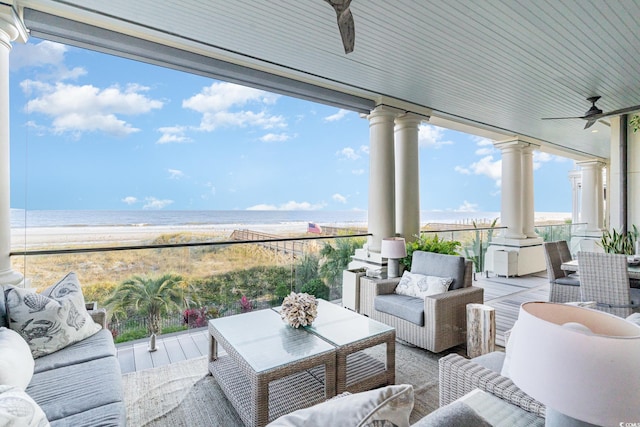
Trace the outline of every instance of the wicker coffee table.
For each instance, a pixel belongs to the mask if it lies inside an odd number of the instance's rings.
[[[347,391],[354,393],[371,389],[395,383],[395,329],[389,326],[324,300],[318,299],[318,316],[310,327],[306,329],[336,346],[336,368],[337,394]],[[386,343],[386,363],[367,355],[363,350]]]
[[[269,309],[210,320],[209,325],[210,342],[209,369],[245,424],[260,427],[282,415],[320,402],[335,395],[336,389],[336,346],[303,329],[294,329],[284,323],[277,312]],[[218,356],[218,345],[222,346],[228,355]]]

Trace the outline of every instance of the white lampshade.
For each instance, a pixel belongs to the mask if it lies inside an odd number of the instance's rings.
[[[391,237],[382,239],[381,244],[381,255],[383,258],[394,259],[398,259],[403,258],[407,255],[405,239],[401,237]]]
[[[622,422],[640,422],[640,327],[621,318],[599,311],[570,305],[541,302],[531,302],[522,305],[508,344],[510,362],[509,374],[514,383],[526,393],[555,411],[578,420],[603,426],[618,425]]]

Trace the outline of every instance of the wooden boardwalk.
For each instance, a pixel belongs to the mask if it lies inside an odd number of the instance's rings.
[[[254,241],[259,245],[275,251],[276,253],[291,254],[295,256],[301,256],[305,254],[306,245],[306,241],[302,241],[290,240],[290,238],[283,238],[283,236],[269,234],[245,229],[237,229],[232,232],[230,239],[232,240],[246,242],[252,242]]]
[[[485,288],[485,304],[492,306],[496,309],[496,344],[504,347],[504,332],[512,327],[518,317],[519,307],[523,302],[532,301],[548,301],[549,285],[545,271],[534,275],[507,278],[494,276],[487,278],[478,274],[473,284]],[[148,339],[140,340],[116,345],[117,353],[123,374],[161,366],[185,360],[208,355],[208,332],[206,327],[159,337],[157,341],[159,349],[155,352],[148,352]]]

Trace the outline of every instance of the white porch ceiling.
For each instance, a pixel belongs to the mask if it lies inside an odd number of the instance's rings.
[[[599,108],[609,111],[640,104],[640,0],[603,1],[599,0],[550,1],[510,0],[352,0],[351,7],[355,22],[356,40],[354,53],[344,54],[333,8],[323,0],[135,0],[13,0],[14,7],[28,9],[90,25],[69,30],[75,33],[68,41],[87,46],[102,44],[91,36],[92,26],[123,34],[301,82],[319,87],[423,113],[432,111],[433,123],[452,127],[472,125],[463,129],[499,138],[518,135],[575,157],[609,157],[610,128],[601,122],[586,131],[582,120],[542,121],[541,117],[580,116],[591,106],[585,98],[600,94]],[[35,36],[65,41],[65,37],[49,32],[41,14],[31,14]],[[98,46],[98,49],[117,53],[118,47]]]

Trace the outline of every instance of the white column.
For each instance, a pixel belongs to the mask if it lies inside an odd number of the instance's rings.
[[[581,181],[582,176],[581,171],[577,170],[573,170],[569,172],[569,179],[571,183],[572,193],[572,223],[576,224],[580,222],[580,203]]]
[[[581,221],[586,223],[586,233],[600,233],[603,227],[598,223],[602,220],[603,216],[599,211],[603,205],[602,200],[603,196],[602,175],[602,170],[603,162],[595,161],[586,161],[576,163],[581,167],[582,173],[582,190]]]
[[[528,238],[537,238],[538,236],[535,230],[535,216],[534,193],[533,162],[533,152],[535,147],[531,145],[527,145],[522,148],[522,205],[523,233]]]
[[[604,210],[605,204],[605,178],[604,176],[605,172],[604,163],[600,163],[597,167],[596,174],[596,186],[598,192],[596,200],[596,228],[599,230],[604,230],[604,220],[605,214]]]
[[[368,218],[368,231],[373,234],[368,239],[368,251],[380,253],[381,239],[395,235],[395,201],[394,120],[397,114],[397,110],[383,106],[377,106],[367,117],[370,123],[370,154]]]
[[[508,227],[503,232],[502,236],[506,239],[525,239],[526,235],[523,232],[523,205],[522,200],[523,196],[522,179],[522,148],[526,145],[518,141],[495,142],[494,146],[502,151],[502,172],[501,181],[502,185],[501,194],[501,226]]]
[[[9,113],[10,109],[9,86],[9,53],[11,49],[11,42],[18,39],[24,43],[29,38],[24,26],[11,6],[5,5],[0,5],[0,166],[0,284],[18,284],[23,281],[23,276],[18,272],[12,269],[10,260],[11,238],[10,209],[10,144]]]
[[[415,236],[419,236],[420,228],[419,168],[418,137],[420,123],[429,117],[422,116],[412,113],[407,113],[395,118],[395,174],[396,220],[396,233],[405,238],[407,242],[415,240]]]

